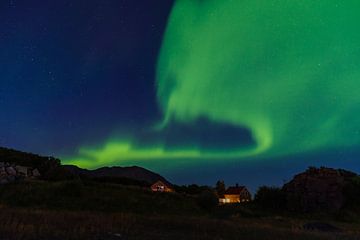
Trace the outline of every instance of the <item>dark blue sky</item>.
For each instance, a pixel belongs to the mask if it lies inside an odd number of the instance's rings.
[[[173,1],[165,0],[154,2],[145,0],[139,1],[126,1],[118,0],[96,1],[81,0],[43,1],[39,0],[27,1],[0,1],[0,62],[0,104],[2,111],[0,118],[0,145],[46,154],[65,153],[73,150],[80,143],[90,143],[99,138],[104,138],[117,129],[126,129],[144,125],[159,118],[159,114],[155,97],[155,65],[168,15]]]

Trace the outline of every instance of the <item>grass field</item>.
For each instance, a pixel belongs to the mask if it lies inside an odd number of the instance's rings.
[[[176,194],[163,194],[153,193],[145,189],[108,184],[72,182],[51,183],[47,182],[38,182],[0,186],[0,240],[62,240],[67,239],[88,240],[143,239],[183,239],[192,240],[198,239],[223,240],[239,239],[258,240],[267,239],[271,240],[306,239],[328,239],[333,240],[360,239],[360,224],[356,222],[350,223],[328,221],[333,225],[341,229],[341,233],[327,233],[303,230],[302,225],[314,219],[279,216],[268,214],[263,216],[246,207],[240,207],[230,215],[231,208],[206,211],[198,206],[196,199],[192,197]]]
[[[50,239],[54,240],[61,239],[72,239],[76,240],[87,239],[158,239],[195,239],[246,239],[250,240],[265,239],[287,239],[305,239],[309,240],[316,239],[340,239],[360,239],[360,230],[356,229],[356,225],[340,224],[339,226],[347,229],[342,233],[335,234],[331,233],[308,232],[301,229],[302,221],[291,219],[278,219],[270,218],[248,219],[235,218],[233,219],[221,220],[203,216],[196,216],[150,215],[141,215],[126,213],[107,213],[95,212],[18,209],[2,207],[0,217],[0,231],[1,239],[14,239],[18,240],[37,239]]]

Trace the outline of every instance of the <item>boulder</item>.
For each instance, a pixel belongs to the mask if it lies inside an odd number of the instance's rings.
[[[33,169],[30,167],[18,165],[12,165],[6,162],[1,162],[2,167],[0,167],[0,184],[4,184],[13,182],[26,179],[37,178],[41,177],[40,171],[37,168]]]
[[[16,169],[14,167],[10,166],[11,167],[6,167],[6,171],[8,175],[10,175],[15,176],[17,173]]]
[[[28,169],[30,168],[23,166],[16,166],[15,168],[18,174],[19,174],[26,177],[28,176]]]
[[[36,169],[32,170],[32,176],[35,178],[37,178],[41,176],[41,175],[38,169],[34,168]]]

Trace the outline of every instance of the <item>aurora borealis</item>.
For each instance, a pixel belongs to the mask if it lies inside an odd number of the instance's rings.
[[[191,121],[200,116],[205,116],[215,121],[228,122],[250,129],[258,145],[251,151],[253,155],[262,154],[269,156],[289,154],[324,148],[356,146],[360,139],[359,128],[359,117],[353,114],[360,111],[360,98],[358,94],[360,83],[360,73],[358,69],[360,65],[360,33],[357,29],[357,24],[360,20],[359,3],[355,1],[346,1],[340,4],[336,1],[304,1],[295,2],[291,1],[178,1],[171,15],[158,66],[158,95],[167,119],[174,118],[183,121]]]
[[[1,117],[3,128],[8,129],[6,122],[16,122],[12,129],[21,129],[33,135],[28,129],[36,129],[37,138],[53,143],[48,146],[37,141],[24,144],[29,138],[4,131],[2,144],[61,156],[64,162],[90,168],[108,165],[141,165],[157,171],[176,181],[188,183],[194,181],[210,183],[220,178],[230,181],[240,181],[246,177],[245,183],[256,186],[267,177],[269,182],[278,183],[271,178],[278,176],[285,178],[290,174],[309,165],[327,164],[339,167],[350,167],[360,171],[357,160],[360,156],[356,150],[360,141],[360,33],[357,26],[360,21],[360,2],[353,0],[342,1],[272,0],[235,1],[231,0],[179,0],[171,4],[167,1],[130,3],[111,1],[107,4],[64,1],[58,3],[62,19],[52,19],[44,6],[39,11],[17,3],[1,6],[8,15],[8,32],[1,41],[11,49],[0,55],[3,62],[15,51],[24,58],[39,59],[42,63],[29,66],[21,57],[11,60],[12,68],[2,68],[4,82],[0,94],[0,103],[9,109],[15,109],[16,114]],[[21,17],[25,14],[30,18],[36,13],[39,17],[30,30],[22,29],[9,14],[18,10]],[[23,103],[11,94],[30,91],[30,108],[18,110]],[[25,35],[38,44],[36,48],[21,50]],[[19,124],[17,118],[29,117],[29,122]],[[38,125],[38,120],[47,114],[46,123]],[[29,56],[30,50],[40,58]],[[70,25],[69,19],[76,22],[75,26]],[[53,30],[41,34],[44,28]],[[25,79],[30,75],[35,73],[35,78]],[[22,69],[24,76],[15,74]],[[55,43],[49,44],[49,39],[55,39]],[[198,168],[203,169],[202,174],[197,173]],[[80,9],[85,14],[77,15]],[[54,26],[61,26],[59,31]],[[82,46],[78,51],[75,46]]]

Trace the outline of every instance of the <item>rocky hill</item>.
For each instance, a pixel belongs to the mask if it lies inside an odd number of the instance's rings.
[[[343,207],[345,202],[344,188],[351,183],[353,179],[358,175],[346,170],[322,167],[320,168],[311,167],[303,173],[298,174],[289,182],[283,186],[283,190],[286,196],[289,209],[294,210],[308,211],[321,210],[337,210]]]
[[[42,176],[47,177],[48,173],[52,171],[60,166],[60,160],[56,158],[52,157],[42,156],[36,154],[28,153],[12,149],[0,147],[0,161],[4,167],[5,166],[10,167],[14,167],[18,166],[25,167],[29,169],[37,169]]]

